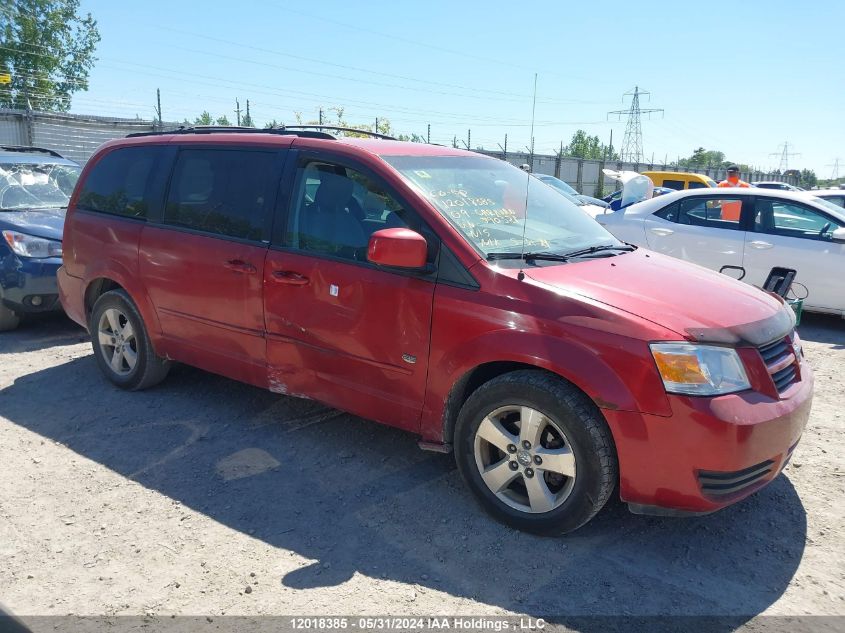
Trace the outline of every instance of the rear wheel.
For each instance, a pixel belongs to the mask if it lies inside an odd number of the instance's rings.
[[[113,290],[101,295],[96,302],[91,314],[89,326],[95,358],[101,370],[110,381],[124,389],[139,390],[153,386],[165,378],[169,370],[170,364],[167,360],[157,356],[151,344],[139,312],[129,296],[122,290]]]
[[[515,528],[545,534],[562,534],[576,529],[591,519],[603,506],[613,491],[617,478],[617,461],[610,432],[597,407],[574,386],[549,373],[535,370],[524,370],[503,375],[484,384],[473,393],[461,409],[455,431],[455,455],[460,472],[485,509],[498,519]]]
[[[20,316],[14,311],[0,303],[0,332],[5,331],[10,331],[16,329],[20,323]]]

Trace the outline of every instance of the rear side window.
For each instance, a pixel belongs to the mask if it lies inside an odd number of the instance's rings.
[[[672,189],[677,190],[684,190],[684,182],[680,180],[664,179],[661,186]]]
[[[156,162],[162,154],[164,148],[160,146],[141,146],[116,149],[103,156],[94,166],[82,186],[77,203],[77,208],[131,218],[146,219],[150,206],[151,188]]]
[[[264,236],[266,212],[266,200],[272,189],[271,179],[276,152],[253,150],[190,149],[180,151],[174,169],[164,215],[165,223],[210,233],[251,240],[261,240]]]
[[[662,218],[668,221],[678,223],[678,213],[679,203],[676,202],[653,214],[656,216]]]
[[[689,181],[688,184],[688,189],[708,188],[708,185],[704,183],[696,181]]]
[[[679,201],[676,223],[706,227],[739,230],[741,217],[742,199],[733,197],[717,198],[700,198],[690,197]]]

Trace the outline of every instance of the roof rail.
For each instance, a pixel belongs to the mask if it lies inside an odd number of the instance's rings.
[[[298,130],[331,130],[343,132],[352,132],[386,140],[397,140],[395,137],[367,130],[340,126],[324,125],[289,125],[287,126],[283,126],[277,129]]]
[[[316,131],[297,131],[293,130],[289,131],[284,126],[273,128],[256,128],[236,126],[181,126],[174,129],[144,132],[139,132],[128,134],[125,138],[131,138],[163,135],[229,133],[262,134],[291,135],[314,138],[327,139],[335,139],[333,135],[324,132]]]
[[[44,153],[54,157],[64,159],[64,157],[56,151],[45,148],[29,146],[0,145],[0,151],[18,152],[25,153]]]

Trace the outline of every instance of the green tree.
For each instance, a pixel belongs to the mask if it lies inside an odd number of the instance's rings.
[[[725,167],[732,163],[725,160],[725,156],[723,152],[712,150],[707,150],[702,147],[698,147],[689,158],[680,159],[680,166],[691,168],[716,167]]]
[[[0,74],[9,74],[12,82],[0,85],[0,106],[23,109],[29,106],[37,110],[66,111],[70,109],[72,93],[87,90],[89,73],[96,60],[94,53],[100,38],[96,20],[89,14],[79,15],[79,0],[18,0],[3,4],[4,8],[0,12]]]
[[[800,186],[806,189],[810,189],[818,184],[818,179],[814,171],[809,169],[801,169],[800,176],[799,180]]]
[[[226,115],[224,114],[216,119],[215,124],[221,126],[231,126],[231,124]]]
[[[386,135],[395,136],[390,121],[386,118],[378,117],[378,129],[374,120],[372,124],[357,124],[348,122],[345,117],[345,108],[333,106],[328,108],[321,108],[323,114],[322,123],[323,125],[349,128],[355,130],[361,130],[362,133],[350,132],[337,132],[338,135],[353,137],[365,137],[369,136],[365,132],[375,132]],[[320,119],[304,120],[301,112],[295,112],[295,118],[298,124],[303,125],[320,125]],[[419,143],[423,141],[422,137],[415,134],[399,140],[410,140],[419,139]]]
[[[586,159],[599,160],[603,159],[614,160],[618,160],[618,155],[614,152],[612,148],[605,145],[601,142],[598,136],[590,136],[583,130],[579,129],[574,133],[570,142],[564,149],[564,154],[575,157]]]
[[[201,115],[196,118],[193,123],[195,125],[214,125],[214,120],[211,114],[207,111],[203,111]]]

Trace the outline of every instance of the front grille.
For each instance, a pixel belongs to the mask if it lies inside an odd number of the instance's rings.
[[[703,494],[713,497],[722,497],[740,492],[766,478],[772,471],[775,461],[770,459],[750,467],[736,471],[697,471],[697,477]]]
[[[798,372],[797,359],[792,344],[792,335],[759,347],[758,350],[771,376],[778,393],[781,393],[797,380]]]

